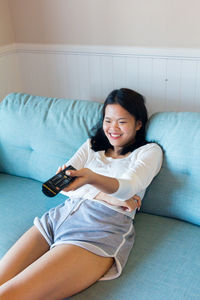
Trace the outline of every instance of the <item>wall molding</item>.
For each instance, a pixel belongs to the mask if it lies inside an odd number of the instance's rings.
[[[191,59],[200,60],[200,49],[196,48],[163,48],[133,47],[111,46],[89,45],[72,45],[50,44],[31,44],[17,43],[13,45],[16,52],[21,53],[35,53],[48,54],[85,55],[87,56],[92,55],[120,56],[133,57],[138,57],[136,56],[151,58],[156,58],[187,59]]]
[[[138,57],[136,56],[151,58],[160,58],[167,59],[165,58],[178,59],[191,59],[200,60],[200,48],[159,48],[137,47],[108,46],[94,45],[84,45],[50,44],[42,44],[20,43],[7,44],[9,45],[0,46],[0,56],[12,54],[17,53],[36,53],[47,54],[86,55],[100,55],[115,56]]]
[[[11,54],[15,54],[16,52],[16,44],[10,44],[8,45],[0,46],[0,56],[10,55]]]

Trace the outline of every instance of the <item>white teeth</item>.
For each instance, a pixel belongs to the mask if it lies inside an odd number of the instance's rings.
[[[112,137],[119,137],[120,135],[115,134],[111,134]]]

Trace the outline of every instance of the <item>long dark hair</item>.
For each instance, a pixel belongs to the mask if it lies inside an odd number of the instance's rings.
[[[137,131],[135,139],[131,145],[125,146],[122,150],[120,154],[124,155],[129,152],[133,151],[139,147],[144,145],[147,143],[145,139],[145,129],[148,118],[147,111],[144,98],[141,94],[138,93],[133,90],[125,88],[120,88],[122,89],[117,89],[112,91],[105,100],[104,105],[102,111],[102,116],[100,121],[95,128],[95,132],[91,139],[91,148],[95,151],[99,151],[103,150],[107,151],[109,149],[113,149],[113,147],[110,143],[105,134],[103,130],[103,122],[105,115],[105,110],[108,104],[118,104],[126,110],[132,115],[134,116],[136,121],[141,121],[143,126]]]

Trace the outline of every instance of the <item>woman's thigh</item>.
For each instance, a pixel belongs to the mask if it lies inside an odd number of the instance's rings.
[[[0,286],[5,282],[15,276],[36,260],[41,256],[48,251],[50,247],[46,241],[38,230],[34,225],[24,234],[22,236],[10,249],[0,261]]]
[[[50,250],[19,274],[15,277],[0,287],[0,299],[5,300],[14,299],[44,300],[46,299],[51,300],[62,299],[75,294],[90,286],[105,274],[112,265],[113,263],[113,258],[99,256],[89,251],[74,245],[67,244],[58,246]]]

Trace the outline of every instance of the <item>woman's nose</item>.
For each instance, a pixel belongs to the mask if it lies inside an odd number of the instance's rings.
[[[111,125],[113,129],[118,128],[119,127],[117,122],[113,122]]]

